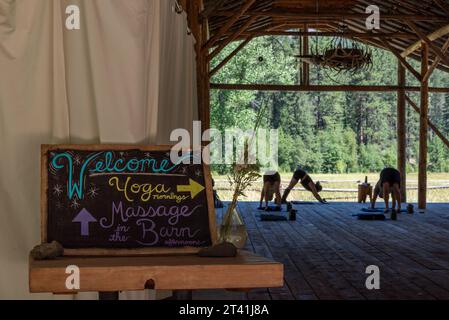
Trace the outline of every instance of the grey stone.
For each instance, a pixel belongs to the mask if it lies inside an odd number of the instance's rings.
[[[208,248],[206,248],[201,250],[198,254],[201,257],[236,257],[238,253],[238,249],[236,248],[234,244],[228,242],[224,242]]]
[[[54,241],[50,243],[45,243],[34,247],[31,253],[32,258],[36,260],[53,260],[57,258],[62,256],[64,252],[64,250],[63,246],[59,243],[55,241]]]

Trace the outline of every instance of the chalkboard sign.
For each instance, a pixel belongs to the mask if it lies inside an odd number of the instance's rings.
[[[179,163],[173,163],[170,159],[170,147],[90,146],[80,146],[44,145],[42,151],[42,242],[49,242],[56,240],[64,246],[66,254],[104,254],[108,255],[195,252],[214,243],[216,239],[216,231],[213,205],[212,184],[209,168],[205,165],[194,164],[193,160],[196,155],[191,152],[181,155]]]

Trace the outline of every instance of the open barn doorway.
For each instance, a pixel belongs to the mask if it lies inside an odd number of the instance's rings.
[[[263,37],[255,39],[243,49],[211,79],[213,86],[220,88],[211,91],[211,126],[222,131],[232,128],[252,129],[256,118],[262,113],[261,128],[279,130],[279,167],[274,169],[281,173],[283,184],[288,184],[292,174],[298,165],[305,169],[324,185],[324,198],[331,201],[357,201],[358,185],[367,179],[372,183],[376,183],[382,169],[397,166],[397,109],[398,93],[390,90],[384,92],[342,91],[267,91],[262,88],[251,90],[234,90],[226,88],[228,83],[243,84],[242,89],[258,83],[274,85],[281,84],[299,84],[304,66],[296,56],[301,49],[301,42],[298,37]],[[314,65],[309,66],[309,84],[325,86],[395,86],[398,82],[398,65],[396,57],[390,52],[371,47],[372,67],[349,73],[338,72]],[[449,197],[449,149],[437,134],[429,129],[429,185],[428,202],[445,202]],[[419,114],[411,106],[406,109],[406,143],[407,197],[409,202],[418,202]],[[430,118],[443,135],[449,134],[449,95],[445,93],[432,93],[430,97]],[[223,199],[231,199],[231,190],[226,178],[230,166],[213,166],[217,186]],[[430,87],[449,87],[449,79],[444,71],[436,70],[430,80]],[[311,38],[309,45],[313,48],[324,48],[332,42],[332,37]],[[256,183],[247,193],[247,200],[258,201],[261,183]],[[307,201],[313,200],[313,196],[301,187],[294,191],[293,197]],[[216,61],[220,61],[241,44],[235,43],[226,48]],[[407,86],[419,86],[418,81],[408,73]],[[419,101],[419,94],[411,91],[408,96],[412,102]],[[411,61],[416,68],[419,62]]]

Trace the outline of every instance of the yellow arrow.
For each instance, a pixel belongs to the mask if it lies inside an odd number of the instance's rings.
[[[191,194],[191,198],[193,199],[201,192],[205,189],[205,188],[198,183],[191,179],[189,179],[189,185],[178,185],[177,187],[177,191],[180,192],[190,192]]]

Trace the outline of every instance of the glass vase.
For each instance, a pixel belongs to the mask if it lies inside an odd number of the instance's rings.
[[[246,245],[248,239],[248,235],[247,230],[242,217],[238,210],[236,205],[230,204],[226,213],[222,220],[221,224],[219,228],[218,233],[219,242],[228,242],[233,244],[239,249],[243,249]]]

